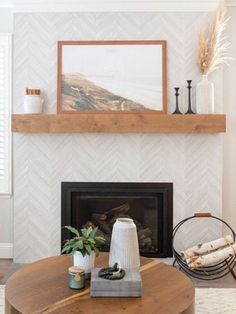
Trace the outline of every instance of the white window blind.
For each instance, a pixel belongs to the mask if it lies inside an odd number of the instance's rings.
[[[11,169],[12,165],[11,160],[11,125],[10,121],[11,115],[11,59],[12,61],[11,52],[11,35],[5,34],[0,34],[0,194],[11,194]]]

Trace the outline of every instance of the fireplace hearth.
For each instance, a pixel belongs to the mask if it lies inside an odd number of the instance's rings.
[[[172,239],[173,217],[173,183],[102,183],[62,182],[62,191],[61,195],[62,199],[61,223],[62,227],[68,225],[78,228],[90,226],[99,226],[99,235],[106,237],[106,244],[101,249],[101,251],[109,251],[111,235],[113,225],[117,218],[124,217],[132,218],[137,226],[140,254],[149,257],[168,257],[172,256]],[[70,238],[70,234],[66,229],[62,228],[61,239],[63,244],[66,239]]]

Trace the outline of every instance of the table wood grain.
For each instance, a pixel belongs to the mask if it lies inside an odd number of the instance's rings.
[[[87,281],[85,290],[82,291],[69,289],[67,283],[67,272],[72,263],[71,257],[63,255],[44,259],[24,267],[11,276],[6,285],[6,314],[17,314],[21,313],[26,314],[52,313],[63,314],[69,313],[84,314],[102,314],[106,313],[119,314],[150,314],[154,313],[163,314],[174,314],[181,313],[190,314],[194,313],[194,288],[191,280],[185,275],[178,270],[163,263],[146,258],[141,258],[141,274],[143,282],[143,298],[96,298],[90,297],[89,290],[89,281]],[[108,253],[102,253],[96,260],[96,267],[103,267],[107,265]]]

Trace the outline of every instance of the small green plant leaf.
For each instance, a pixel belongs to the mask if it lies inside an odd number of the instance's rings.
[[[96,237],[93,239],[97,242],[98,242],[102,243],[106,241],[105,240],[104,238],[99,236],[100,237]]]
[[[77,243],[78,249],[81,250],[83,249],[84,245],[82,239],[80,239]]]
[[[86,244],[85,246],[86,252],[87,250],[88,255],[91,255],[92,251],[90,246]]]
[[[105,242],[104,238],[100,236],[97,237],[95,236],[98,229],[97,227],[95,228],[90,227],[81,229],[80,231],[70,226],[66,226],[63,228],[65,228],[75,235],[72,239],[70,239],[66,240],[63,246],[62,253],[67,253],[74,254],[74,252],[79,251],[81,252],[83,256],[87,255],[91,255],[92,252],[95,252],[97,256],[99,254],[98,245]]]
[[[87,237],[88,239],[93,231],[93,228],[90,226],[87,230]]]
[[[96,243],[95,240],[96,239],[90,238],[88,240],[89,243],[94,244]]]
[[[95,246],[93,249],[97,257],[99,255],[99,251]]]
[[[65,246],[62,250],[61,253],[68,253],[70,250],[70,248]]]
[[[88,229],[81,229],[82,234],[84,238],[88,238]]]
[[[79,231],[75,228],[70,226],[64,226],[64,228],[65,228],[70,231],[70,232],[74,234],[78,237],[80,237]]]

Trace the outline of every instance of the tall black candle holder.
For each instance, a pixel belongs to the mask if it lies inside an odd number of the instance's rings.
[[[193,80],[187,80],[188,86],[187,85],[188,93],[188,109],[186,113],[187,114],[195,114],[192,109],[191,104],[191,93],[192,85],[191,87],[192,81]]]
[[[179,89],[181,88],[178,87],[173,88],[175,89],[176,103],[176,108],[174,112],[172,113],[175,114],[182,114],[180,110],[179,109],[178,96],[179,98]]]

